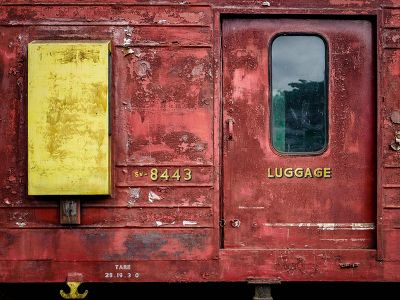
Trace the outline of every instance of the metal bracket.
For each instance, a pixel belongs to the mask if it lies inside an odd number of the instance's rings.
[[[83,294],[81,294],[78,292],[78,288],[81,284],[81,282],[67,282],[66,284],[69,286],[70,290],[70,291],[68,294],[63,291],[65,290],[60,290],[60,295],[65,299],[83,299],[87,296],[88,292],[88,290],[85,290]]]
[[[80,200],[72,199],[62,199],[60,202],[60,224],[65,225],[79,225],[80,223]]]
[[[271,295],[271,286],[266,284],[264,285],[256,285],[255,288],[255,294],[253,298],[253,300],[273,300],[272,296]]]

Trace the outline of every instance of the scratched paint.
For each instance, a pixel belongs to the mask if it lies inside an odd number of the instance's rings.
[[[270,227],[304,227],[308,228],[315,227],[319,229],[317,230],[375,230],[376,228],[375,224],[373,223],[263,223],[263,226]]]
[[[161,197],[154,192],[153,191],[149,191],[148,196],[148,200],[151,204],[152,203],[155,201],[160,201],[161,199]]]
[[[175,225],[176,222],[174,221],[169,223],[167,222],[157,221],[155,222],[157,227],[168,225]]]

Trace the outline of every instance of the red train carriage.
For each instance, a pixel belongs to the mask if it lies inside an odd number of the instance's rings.
[[[2,282],[66,282],[76,287],[81,282],[193,282],[230,281],[255,282],[261,286],[284,281],[400,281],[400,274],[400,175],[400,113],[398,97],[400,86],[400,4],[397,0],[255,1],[251,0],[189,1],[131,1],[95,2],[66,1],[62,3],[17,0],[0,2],[0,82],[2,98],[0,108],[0,153],[3,163],[0,174],[0,278]],[[258,297],[267,299],[267,290],[260,288]]]

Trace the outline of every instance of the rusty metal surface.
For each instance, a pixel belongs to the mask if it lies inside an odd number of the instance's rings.
[[[17,0],[11,2],[0,0],[0,86],[2,97],[0,108],[0,154],[3,164],[0,170],[0,276],[1,282],[65,281],[69,273],[81,273],[83,281],[245,281],[252,278],[274,281],[400,281],[400,226],[399,222],[400,164],[398,153],[389,147],[400,126],[390,118],[399,107],[400,71],[400,35],[399,1],[297,0],[276,0],[268,7],[256,0],[182,1],[152,1],[150,6],[140,1],[84,2],[72,0],[65,3]],[[253,169],[266,175],[258,157],[264,151],[252,152],[246,160],[240,153],[224,163],[241,165],[246,172],[235,174],[222,167],[220,156],[227,153],[223,145],[222,103],[226,102],[229,78],[225,59],[236,54],[221,46],[222,22],[229,14],[268,16],[312,14],[314,19],[337,19],[332,23],[313,20],[314,27],[307,27],[303,21],[291,21],[286,30],[322,30],[330,43],[330,111],[337,124],[330,129],[331,139],[339,138],[333,149],[320,157],[304,158],[303,167],[315,167],[332,162],[334,177],[317,185],[308,186],[301,190],[313,203],[298,205],[283,194],[290,191],[274,186],[285,201],[274,203],[269,212],[274,216],[264,222],[271,224],[308,222],[316,225],[283,231],[274,227],[261,230],[252,224],[266,219],[263,210],[241,212],[240,216],[229,215],[237,204],[219,187],[243,189],[243,184],[248,183],[249,194],[255,188],[260,190],[259,197],[247,197],[245,206],[263,206],[263,183]],[[59,225],[58,197],[26,197],[27,177],[27,46],[30,41],[48,39],[89,40],[110,40],[112,45],[112,89],[111,106],[113,195],[109,196],[81,198],[81,224],[74,227]],[[247,116],[248,130],[257,129],[260,136],[268,130],[255,124],[269,115],[264,106],[258,114],[246,113],[243,105],[239,105],[233,126],[233,135]],[[267,93],[267,73],[260,65],[266,61],[265,53],[234,62],[246,72],[260,71],[266,79],[260,86]],[[225,232],[220,233],[220,209],[226,214]],[[368,224],[370,230],[350,230],[354,223]],[[328,230],[318,230],[319,222],[333,224]],[[242,139],[243,146],[258,150],[248,139]],[[235,47],[247,41],[245,36],[231,43]],[[292,166],[294,159],[289,163],[279,159],[282,166]],[[256,30],[248,35],[255,39],[260,36]],[[343,20],[340,15],[363,22]],[[319,203],[319,198],[330,198],[329,202]],[[300,195],[299,185],[291,190]]]

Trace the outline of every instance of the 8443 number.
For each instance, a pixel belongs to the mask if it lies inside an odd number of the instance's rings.
[[[152,168],[150,171],[150,179],[153,181],[159,181],[157,180],[166,181],[174,180],[179,181],[191,181],[192,179],[192,170],[188,168],[183,169],[182,171],[179,169],[171,170],[165,169],[161,170],[157,168]]]

